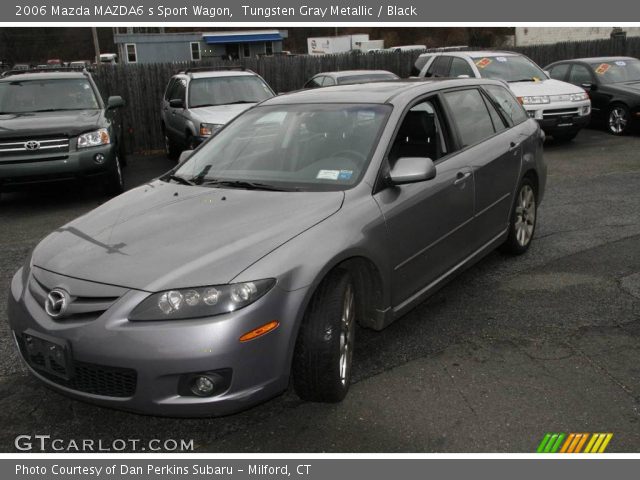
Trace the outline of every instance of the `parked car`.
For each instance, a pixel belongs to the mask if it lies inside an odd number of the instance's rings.
[[[99,58],[100,62],[100,64],[116,65],[118,62],[118,58],[117,54],[113,53],[102,53]]]
[[[594,120],[605,123],[608,131],[615,135],[621,135],[626,133],[636,124],[640,122],[640,60],[630,57],[595,57],[591,58],[583,58],[552,63],[546,68],[550,73],[551,78],[568,82],[581,87],[588,91],[591,99]]]
[[[179,73],[171,78],[166,88],[161,107],[161,127],[165,142],[166,154],[172,158],[176,158],[182,150],[194,148],[239,114],[258,103],[276,95],[267,83],[255,72],[238,68],[226,69],[204,67],[187,70]]]
[[[74,179],[81,180],[97,177],[103,179],[110,193],[120,193],[123,189],[122,167],[123,157],[123,146],[121,142],[121,125],[118,110],[125,103],[120,96],[111,96],[105,104],[90,74],[78,72],[49,72],[13,73],[0,79],[0,191],[12,190],[27,185],[40,182],[51,182]]]
[[[345,71],[323,72],[315,75],[304,84],[303,88],[307,89],[338,85],[374,82],[400,79],[397,75],[391,72],[383,70],[349,70]]]
[[[590,123],[591,103],[588,95],[583,88],[564,82],[549,78],[543,70],[526,56],[511,52],[483,51],[458,51],[460,52],[432,53],[426,54],[427,60],[422,66],[419,76],[428,78],[449,77],[491,78],[505,81],[523,105],[529,116],[537,120],[546,134],[553,136],[556,140],[571,141],[583,127]],[[422,61],[420,57],[415,65]]]
[[[89,402],[151,414],[189,416],[229,414],[273,397],[286,389],[292,376],[295,390],[305,400],[332,402],[343,400],[350,386],[356,322],[378,331],[409,311],[454,276],[500,246],[516,255],[528,251],[546,184],[541,131],[504,84],[494,80],[451,80],[424,82],[385,82],[310,90],[274,97],[240,115],[194,152],[183,152],[183,161],[163,177],[125,193],[46,236],[12,280],[8,311],[11,327],[22,356],[37,379],[58,390]]]

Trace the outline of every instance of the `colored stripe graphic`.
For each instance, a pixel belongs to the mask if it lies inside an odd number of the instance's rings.
[[[537,453],[603,453],[606,449],[613,436],[613,433],[571,433],[567,434],[563,433],[546,433],[537,448]]]

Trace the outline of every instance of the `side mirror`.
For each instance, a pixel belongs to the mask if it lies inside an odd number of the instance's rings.
[[[184,109],[184,103],[182,99],[171,99],[169,103],[170,107],[173,108]]]
[[[397,160],[390,172],[390,176],[391,182],[395,185],[399,185],[420,182],[432,179],[436,176],[436,168],[434,163],[430,158],[422,157],[402,157]]]
[[[587,91],[597,90],[597,85],[594,83],[584,83],[580,85],[582,86],[581,87]]]
[[[126,103],[125,103],[124,99],[120,96],[111,96],[108,98],[107,105],[107,109],[115,109],[117,108],[124,107]]]
[[[180,155],[178,161],[178,163],[181,163],[185,161],[190,158],[194,151],[195,150],[184,150]]]

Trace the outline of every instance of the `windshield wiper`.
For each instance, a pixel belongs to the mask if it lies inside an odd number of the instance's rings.
[[[218,186],[236,188],[251,190],[280,191],[291,191],[292,189],[285,188],[259,182],[236,180],[229,180],[209,179],[197,184],[204,186]]]
[[[256,100],[237,100],[239,101],[228,102],[221,105],[225,105],[242,104],[251,103],[258,103],[258,101]]]
[[[510,80],[509,79],[508,83],[525,82],[533,82],[537,81],[533,78],[522,78],[524,79]]]
[[[195,183],[183,177],[177,176],[173,174],[168,174],[162,177],[161,176],[161,180],[166,181],[170,180],[185,185],[192,186],[196,185]]]

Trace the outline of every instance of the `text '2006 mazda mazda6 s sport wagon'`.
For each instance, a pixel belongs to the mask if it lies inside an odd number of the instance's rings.
[[[349,389],[356,323],[378,331],[419,303],[456,274],[499,246],[515,254],[526,252],[534,235],[537,207],[542,199],[546,180],[540,128],[502,82],[477,78],[412,82],[386,82],[309,90],[271,98],[240,115],[163,177],[129,191],[51,233],[36,248],[12,281],[9,308],[11,329],[21,353],[33,374],[50,386],[69,395],[103,405],[151,414],[183,416],[221,415],[241,410],[285,391],[291,381],[302,399],[330,402],[342,400]]]

